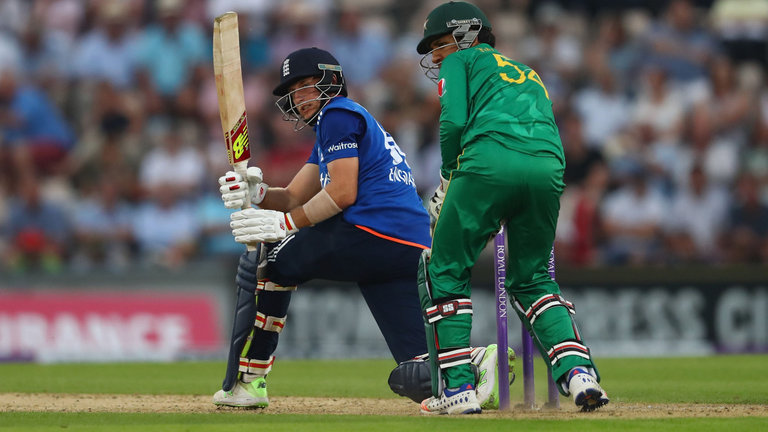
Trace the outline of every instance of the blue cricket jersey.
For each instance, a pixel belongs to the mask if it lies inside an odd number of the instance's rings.
[[[343,211],[344,220],[376,235],[402,243],[411,243],[418,247],[429,248],[431,243],[429,231],[429,217],[417,193],[413,176],[402,152],[392,137],[365,108],[348,98],[339,96],[331,100],[320,112],[314,129],[317,136],[313,151],[306,163],[318,164],[321,184],[324,188],[330,181],[327,164],[336,159],[357,157],[359,163],[357,200]]]

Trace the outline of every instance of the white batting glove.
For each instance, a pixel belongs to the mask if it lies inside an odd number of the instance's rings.
[[[257,167],[248,167],[246,173],[247,179],[243,179],[241,175],[233,171],[229,171],[223,176],[219,178],[220,192],[226,208],[233,209],[239,209],[243,208],[243,204],[249,202],[255,205],[260,204],[263,200],[269,185],[262,182],[263,178],[261,169]]]
[[[444,179],[441,174],[440,178],[441,182],[429,202],[427,207],[428,213],[430,217],[430,232],[433,236],[435,227],[443,202],[448,185],[448,180]]]
[[[253,244],[261,242],[274,242],[279,241],[292,234],[298,231],[290,214],[279,211],[250,208],[232,213],[230,225],[232,229],[232,233],[236,242],[246,244]]]

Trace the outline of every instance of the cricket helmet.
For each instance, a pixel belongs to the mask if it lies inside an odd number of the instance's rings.
[[[280,96],[275,105],[284,113],[284,120],[297,122],[296,130],[300,129],[299,120],[309,125],[314,125],[319,110],[309,119],[302,118],[297,110],[298,106],[293,101],[293,93],[307,87],[314,87],[321,93],[317,98],[302,102],[302,105],[314,101],[322,101],[321,109],[334,97],[341,95],[346,96],[347,92],[341,65],[328,51],[313,47],[297,50],[288,55],[281,65],[280,83],[273,91],[274,96]],[[308,77],[317,77],[318,81],[310,86],[303,87],[289,92],[289,87],[300,80]]]
[[[437,7],[430,12],[424,24],[424,30],[423,37],[417,47],[417,52],[422,55],[431,52],[430,44],[436,39],[446,34],[453,34],[455,40],[460,49],[469,48],[481,29],[485,28],[491,30],[490,22],[484,13],[475,5],[465,2],[450,1]]]

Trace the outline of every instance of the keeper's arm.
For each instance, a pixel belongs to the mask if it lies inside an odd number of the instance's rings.
[[[441,174],[443,178],[449,179],[451,171],[457,167],[457,159],[462,150],[461,141],[463,131],[468,121],[469,92],[467,72],[464,64],[457,55],[448,55],[442,62],[440,73],[440,78],[445,80],[443,84],[443,94],[440,98],[441,107],[440,124],[440,144],[442,161]]]

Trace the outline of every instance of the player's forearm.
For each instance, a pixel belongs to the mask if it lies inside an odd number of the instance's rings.
[[[276,187],[270,187],[267,191],[265,197],[258,207],[265,209],[287,212],[303,204],[301,201],[300,197],[293,193],[288,188]]]

